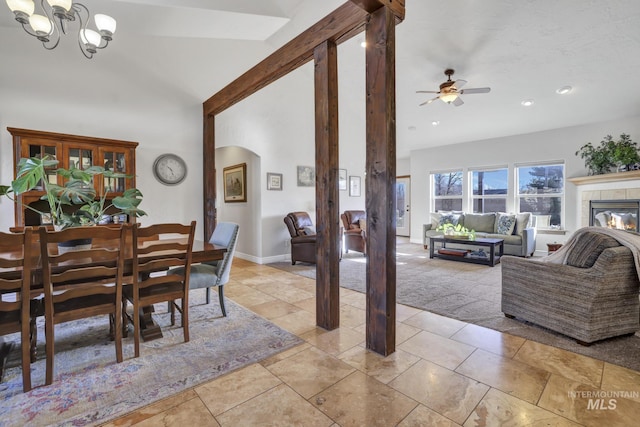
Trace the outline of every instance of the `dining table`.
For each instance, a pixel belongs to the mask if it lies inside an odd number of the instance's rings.
[[[192,252],[192,264],[222,260],[227,248],[201,240],[194,240]],[[152,315],[154,311],[153,306],[141,308],[140,319],[142,340],[148,341],[161,338],[162,334],[160,327],[154,321]],[[31,289],[35,293],[42,289],[43,285],[40,257],[39,241],[35,232],[33,244],[34,261],[32,265],[36,266],[31,270],[32,278]],[[0,382],[5,362],[14,343],[4,342],[4,337],[0,335]],[[133,248],[129,242],[125,255],[125,277],[132,274],[133,268]],[[0,269],[0,278],[19,278],[22,274],[22,270],[8,269]],[[92,243],[93,247],[115,248],[120,243],[116,241],[94,240]],[[22,257],[22,248],[16,248],[15,252],[5,252],[1,255],[8,257]],[[139,241],[138,245],[146,245],[146,241]],[[35,356],[35,349],[31,349],[32,353]],[[5,297],[0,294],[0,298]]]

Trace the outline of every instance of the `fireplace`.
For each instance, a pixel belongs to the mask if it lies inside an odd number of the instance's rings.
[[[589,225],[594,226],[598,226],[636,232],[638,231],[638,218],[640,214],[640,200],[590,200],[590,221]]]

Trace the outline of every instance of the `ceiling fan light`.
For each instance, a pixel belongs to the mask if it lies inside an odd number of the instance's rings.
[[[457,99],[458,98],[458,94],[456,93],[445,93],[439,96],[439,98],[444,102],[447,103],[451,103]]]

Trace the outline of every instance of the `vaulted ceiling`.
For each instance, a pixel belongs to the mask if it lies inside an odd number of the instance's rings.
[[[492,0],[406,0],[406,20],[397,27],[397,126],[398,158],[406,157],[413,149],[538,131],[640,115],[640,28],[640,3],[636,0]],[[89,62],[81,55],[74,40],[68,36],[55,51],[48,52],[21,30],[5,6],[0,6],[0,95],[22,96],[26,102],[48,96],[59,101],[86,102],[102,108],[100,100],[131,96],[132,103],[154,102],[170,110],[172,103],[199,104],[259,61],[347,0],[84,0],[92,13],[107,13],[117,18],[118,26],[113,43]],[[454,78],[468,80],[467,87],[491,87],[491,93],[463,95],[464,105],[457,107],[439,102],[418,106],[432,95],[415,93],[419,90],[437,90],[447,68],[455,69]],[[359,37],[341,45],[339,63],[346,87],[362,88],[364,68]],[[556,89],[569,85],[573,90],[567,95],[556,94]],[[535,101],[529,108],[520,105],[525,98]],[[360,103],[365,94],[345,98]],[[340,107],[359,110],[362,105]]]

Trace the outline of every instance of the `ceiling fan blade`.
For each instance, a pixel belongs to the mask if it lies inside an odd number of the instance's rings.
[[[459,89],[467,83],[467,81],[466,80],[458,79],[460,80],[456,80],[453,85],[457,88],[455,89]]]
[[[432,103],[433,102],[438,99],[439,99],[439,96],[435,97],[431,99],[420,104],[418,105],[421,106]]]
[[[464,103],[459,95],[452,103],[455,107],[460,106],[464,104]]]
[[[469,94],[482,93],[486,93],[490,92],[491,89],[489,87],[485,87],[483,88],[471,88],[465,89],[460,91],[461,94]]]
[[[429,91],[420,90],[416,91],[416,93],[441,93],[438,91]]]

